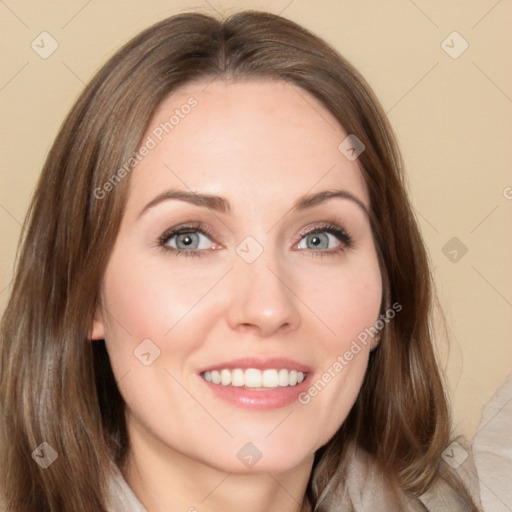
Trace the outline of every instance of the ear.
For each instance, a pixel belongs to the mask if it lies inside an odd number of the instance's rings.
[[[91,329],[90,330],[88,338],[91,340],[97,340],[104,339],[105,335],[104,334],[105,331],[104,326],[103,314],[100,306],[98,305],[95,312]]]
[[[379,344],[381,340],[381,333],[379,332],[373,339],[371,343],[370,351],[372,351],[376,349]]]

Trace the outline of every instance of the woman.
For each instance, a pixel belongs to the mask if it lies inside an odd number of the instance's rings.
[[[430,334],[431,283],[426,253],[405,192],[398,150],[382,109],[361,76],[327,44],[294,23],[267,13],[241,12],[221,22],[197,13],[171,17],[143,32],[119,51],[91,81],[67,118],[47,159],[29,212],[11,298],[2,321],[1,441],[2,487],[6,511],[223,510],[270,511],[477,510],[475,487],[464,487],[461,477],[469,462],[455,470],[441,458],[450,441],[449,415]]]

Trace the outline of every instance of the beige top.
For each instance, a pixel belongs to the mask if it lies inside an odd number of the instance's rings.
[[[395,512],[399,510],[405,512],[467,512],[468,508],[455,491],[442,481],[435,484],[425,493],[417,498],[405,503],[397,503],[386,490],[383,477],[371,462],[370,458],[360,453],[356,453],[352,461],[346,484],[340,490],[332,489],[333,485],[328,486],[318,501],[318,505],[322,505],[322,510],[329,510],[333,512]],[[109,512],[147,512],[128,485],[118,468],[115,468],[110,485],[110,505]],[[475,502],[481,511],[479,484],[476,470],[469,450],[468,458],[455,469],[458,474],[470,491]]]
[[[139,501],[123,477],[119,469],[115,467],[110,483],[110,488],[109,493],[110,503],[109,512],[147,512],[143,505]]]

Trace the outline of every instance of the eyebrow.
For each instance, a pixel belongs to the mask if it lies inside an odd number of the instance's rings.
[[[231,210],[231,206],[228,200],[222,196],[177,190],[169,190],[160,194],[146,204],[139,214],[137,218],[140,218],[146,211],[167,200],[176,200],[183,201],[196,206],[204,207],[217,212],[224,213],[229,213]],[[352,201],[360,207],[368,217],[369,213],[367,207],[361,200],[348,191],[332,189],[334,190],[327,190],[312,194],[307,194],[300,197],[295,201],[291,209],[301,211],[308,209],[334,198],[345,199]]]

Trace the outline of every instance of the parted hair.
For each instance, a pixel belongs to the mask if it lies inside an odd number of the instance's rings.
[[[296,23],[266,12],[244,11],[222,20],[198,13],[179,14],[155,24],[127,43],[101,68],[85,88],[65,120],[48,155],[31,202],[20,239],[11,295],[2,319],[0,334],[0,488],[6,510],[19,512],[106,511],[108,482],[112,463],[122,466],[129,448],[124,404],[114,378],[103,340],[88,340],[106,266],[120,225],[130,178],[129,174],[99,200],[96,193],[138,149],[154,112],[167,96],[186,84],[221,79],[232,81],[257,79],[281,80],[314,96],[330,111],[347,133],[354,134],[366,145],[358,160],[369,193],[371,227],[380,263],[383,284],[382,313],[396,301],[403,309],[383,328],[381,343],[370,355],[369,366],[356,403],[334,437],[316,453],[307,495],[315,510],[329,511],[317,501],[333,478],[343,484],[345,447],[355,445],[365,451],[399,491],[407,495],[421,495],[439,478],[447,482],[468,502],[468,510],[476,510],[462,483],[443,466],[441,454],[450,442],[450,423],[447,403],[433,345],[432,316],[433,289],[427,255],[406,191],[403,167],[395,138],[382,108],[365,80],[334,48]],[[46,471],[37,465],[30,454],[45,441],[60,455]]]

